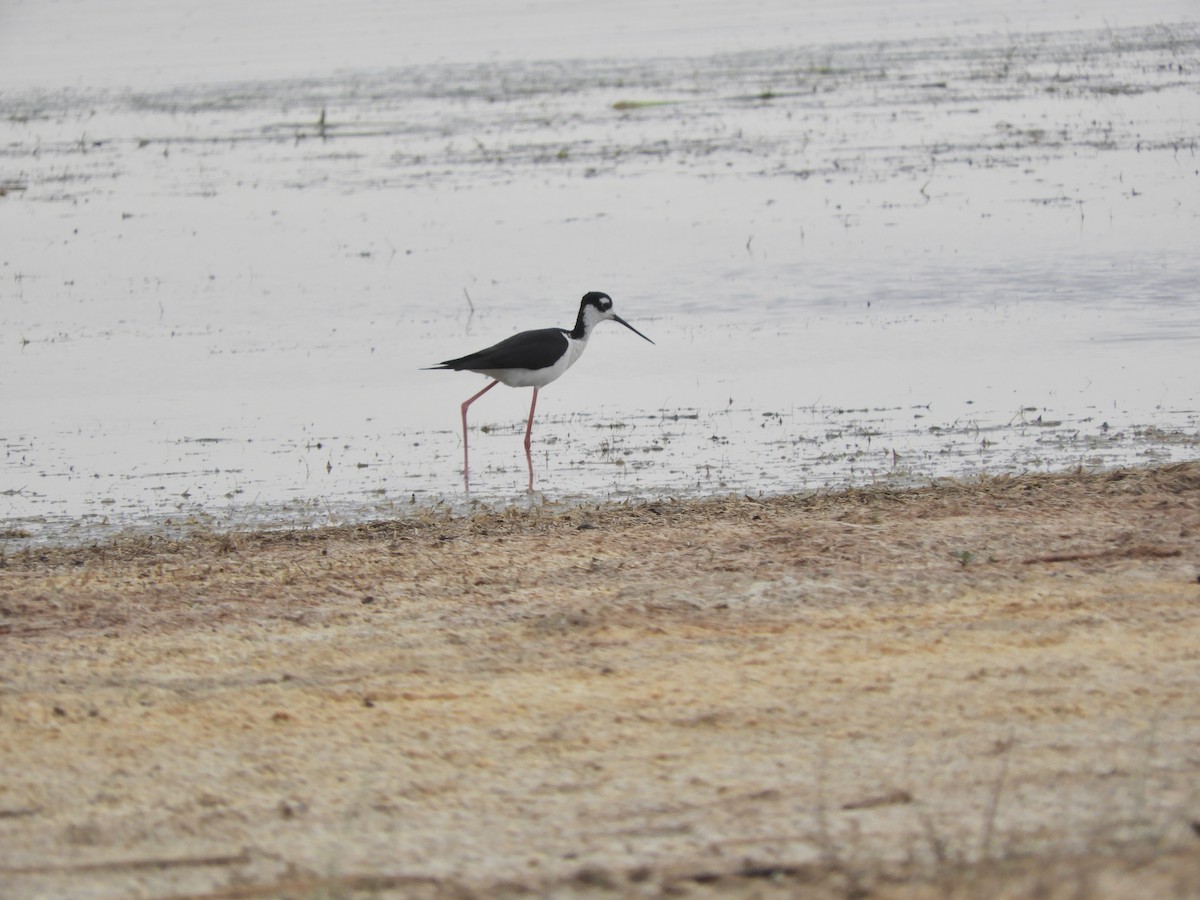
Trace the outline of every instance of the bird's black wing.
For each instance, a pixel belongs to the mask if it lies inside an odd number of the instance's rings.
[[[444,361],[434,368],[472,371],[506,369],[525,369],[536,370],[551,366],[566,352],[568,344],[566,329],[550,328],[522,332],[512,336],[486,349],[455,359]]]

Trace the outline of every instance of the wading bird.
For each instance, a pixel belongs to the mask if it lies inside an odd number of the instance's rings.
[[[595,326],[608,319],[617,322],[649,342],[653,342],[614,312],[612,299],[603,292],[589,292],[583,296],[574,328],[570,330],[559,328],[547,328],[521,332],[483,350],[441,363],[428,369],[477,372],[494,380],[461,404],[464,453],[464,484],[469,493],[469,461],[467,423],[467,410],[473,402],[500,383],[513,387],[534,387],[524,443],[529,473],[528,491],[533,492],[533,469],[531,451],[531,432],[539,389],[554,381],[579,359]]]

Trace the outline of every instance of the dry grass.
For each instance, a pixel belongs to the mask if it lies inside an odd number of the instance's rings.
[[[181,543],[152,539],[10,554],[0,569],[0,749],[8,774],[0,788],[0,878],[24,896],[442,896],[470,894],[979,897],[1198,896],[1200,792],[1200,463],[1151,470],[999,479],[902,492],[866,490],[764,500],[736,499],[422,519],[316,532],[203,535]]]

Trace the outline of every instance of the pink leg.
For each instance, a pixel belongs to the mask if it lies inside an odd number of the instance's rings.
[[[461,409],[463,430],[464,450],[464,485],[467,493],[469,493],[469,459],[468,444],[467,421],[467,410],[472,403],[484,394],[501,382],[494,380],[487,386],[467,400],[461,404]]]
[[[533,470],[531,454],[531,433],[538,393],[538,388],[534,387],[531,405],[524,442],[524,444],[529,472],[529,479],[528,492],[533,493]]]

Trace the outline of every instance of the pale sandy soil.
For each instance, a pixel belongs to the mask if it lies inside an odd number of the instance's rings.
[[[142,541],[7,555],[0,570],[0,896],[7,897],[695,896],[1072,897],[1200,897],[1200,462],[1151,471],[1004,479],[906,492],[866,491],[757,501],[745,499],[435,519],[302,534],[206,536],[187,542]]]

